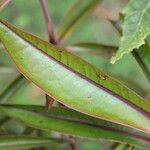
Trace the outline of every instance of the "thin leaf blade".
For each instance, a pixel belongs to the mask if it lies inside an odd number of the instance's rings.
[[[102,55],[108,57],[112,56],[112,53],[113,55],[115,51],[116,53],[117,47],[115,46],[102,44],[100,43],[94,43],[87,42],[83,43],[77,43],[70,46],[67,48],[74,52],[81,53],[85,52],[97,55]]]
[[[11,149],[9,150],[14,149],[20,149],[18,150],[23,149],[32,148],[44,146],[44,147],[47,146],[51,145],[52,143],[52,142],[60,144],[64,142],[63,141],[59,139],[50,138],[44,137],[39,137],[23,136],[1,136],[0,139],[0,149],[2,150]]]
[[[62,20],[59,26],[58,31],[58,36],[60,41],[65,39],[68,38],[80,23],[81,21],[90,15],[90,13],[92,13],[98,4],[99,4],[101,0],[81,0],[83,1],[78,0],[73,6],[67,13],[65,17]]]
[[[21,121],[27,125],[38,129],[49,131],[53,130],[59,132],[79,137],[97,139],[101,139],[117,141],[118,142],[130,144],[139,147],[149,148],[149,143],[150,137],[149,135],[144,133],[137,130],[134,130],[130,128],[101,120],[80,113],[72,110],[71,109],[54,107],[52,108],[50,113],[43,112],[44,108],[40,106],[31,106],[11,105],[12,106],[6,105],[1,105],[0,107],[2,111],[3,111],[9,116],[13,118]]]

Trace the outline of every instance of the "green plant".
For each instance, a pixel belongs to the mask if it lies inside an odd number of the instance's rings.
[[[0,40],[8,54],[15,63],[20,73],[16,79],[4,90],[0,96],[0,106],[1,116],[0,124],[1,126],[12,119],[24,126],[24,128],[20,135],[10,135],[5,131],[9,135],[0,137],[0,149],[28,149],[34,147],[46,147],[51,149],[53,145],[65,145],[65,148],[70,146],[71,149],[76,149],[77,139],[84,138],[88,138],[97,140],[102,139],[115,141],[109,149],[150,149],[150,108],[148,92],[141,88],[135,83],[125,79],[108,75],[93,65],[92,65],[80,57],[69,51],[76,51],[77,49],[88,54],[105,57],[106,56],[110,58],[117,50],[118,46],[107,45],[102,43],[98,43],[82,42],[69,46],[69,40],[82,21],[86,18],[101,4],[101,0],[78,0],[69,11],[60,24],[57,29],[57,33],[54,32],[54,26],[48,11],[46,0],[40,0],[47,27],[48,38],[48,42],[20,29],[8,22],[2,19],[0,21]],[[149,66],[150,62],[149,55],[150,53],[149,40],[148,36],[150,32],[149,22],[150,22],[150,0],[131,0],[126,7],[123,15],[117,20],[113,20],[107,19],[114,30],[117,31],[118,36],[122,36],[119,48],[115,56],[112,57],[111,62],[113,63],[117,60],[121,59],[124,54],[132,52],[131,54],[134,58],[146,77],[148,83],[150,83],[150,70]],[[46,110],[51,112],[46,112],[42,106],[31,105],[13,104],[10,100],[13,95],[22,86],[28,83],[24,77],[38,86],[46,93]],[[0,5],[1,10],[9,1],[3,0]],[[56,137],[52,130],[61,133]],[[56,106],[51,106],[55,103]],[[125,86],[122,82],[126,84]]]

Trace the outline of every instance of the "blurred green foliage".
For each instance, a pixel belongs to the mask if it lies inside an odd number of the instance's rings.
[[[115,64],[114,65],[110,64],[110,59],[103,56],[90,54],[85,52],[81,54],[77,53],[79,55],[83,58],[100,68],[106,72],[116,77],[121,81],[144,97],[146,96],[150,88],[145,77],[134,58],[130,54],[126,56]],[[47,40],[47,33],[44,19],[42,10],[40,4],[38,0],[30,0],[32,1],[24,0],[12,0],[8,7],[1,12],[0,13],[0,18],[3,18],[23,29],[29,32],[39,36]],[[101,16],[100,11],[100,7],[98,7],[96,11],[82,23],[68,41],[64,42],[64,46],[69,46],[76,43],[83,42],[92,42],[101,43],[105,44],[118,46],[119,42],[119,36],[109,21],[105,18]],[[31,83],[26,84],[28,85],[22,87],[9,101],[9,103],[18,104],[25,104],[44,105],[44,93],[37,87]],[[0,44],[0,92],[1,94],[4,90],[19,74],[13,63],[4,51],[2,46]],[[48,0],[48,4],[50,13],[52,17],[55,32],[57,35],[57,28],[59,24],[62,20],[65,14],[69,9],[77,0]],[[97,150],[102,149],[107,150],[112,145],[111,141],[110,144],[103,142],[92,141],[80,140],[77,145],[79,150]],[[123,0],[104,0],[102,6],[110,11],[110,15],[114,17],[118,15],[119,11],[123,8],[125,4]],[[15,121],[11,120],[5,123],[1,130],[7,131],[11,133],[15,132],[19,134],[24,131],[25,128],[24,125],[15,122]],[[57,145],[53,145],[49,148],[59,149]],[[60,149],[66,149],[66,146],[65,146]]]

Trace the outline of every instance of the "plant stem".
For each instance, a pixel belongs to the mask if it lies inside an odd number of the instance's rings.
[[[71,150],[76,150],[76,146],[75,143],[70,143],[70,146]]]
[[[46,0],[40,0],[41,6],[43,11],[46,24],[47,28],[48,38],[49,43],[51,43],[55,45],[57,45],[57,42],[54,34],[52,22],[51,15],[50,17],[49,11],[47,5],[48,7],[48,4]],[[52,98],[48,95],[46,93],[46,103],[45,107],[46,105],[46,110],[47,112],[50,111],[50,110],[52,106],[54,101],[53,98]]]
[[[70,149],[72,150],[76,150],[76,146],[75,141],[73,136],[69,136],[70,142]]]
[[[138,53],[138,51],[137,53],[135,49],[134,51],[133,49],[132,54],[136,60],[143,71],[143,73],[144,73],[146,77],[150,84],[150,74],[149,70],[143,61]]]
[[[50,44],[51,43],[55,45],[58,45],[59,42],[56,40],[54,33],[52,24],[52,20],[48,10],[48,6],[47,8],[48,5],[46,0],[40,0],[41,5],[43,10],[44,15],[46,24],[47,26],[47,31]],[[47,110],[46,109],[47,113],[51,108],[54,100],[50,96],[46,94],[46,108]],[[76,148],[76,147],[75,143],[72,143],[71,141],[70,146],[71,150],[75,150]],[[60,103],[57,104],[60,106],[62,106],[62,104]]]
[[[45,104],[46,108],[46,112],[49,112],[51,110],[53,103],[55,100],[53,98],[46,94],[46,106]]]
[[[4,0],[0,1],[0,11],[1,11],[12,1],[10,0]]]
[[[57,43],[56,38],[55,38],[53,29],[52,20],[49,14],[48,7],[47,8],[48,5],[46,0],[40,0],[41,6],[43,10],[44,15],[46,24],[47,25],[47,29],[49,42],[55,45],[57,45]]]

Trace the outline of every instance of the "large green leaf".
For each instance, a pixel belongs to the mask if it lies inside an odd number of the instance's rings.
[[[143,100],[142,98],[112,78],[86,62],[78,57],[62,49],[56,47],[34,36],[23,31],[18,29],[5,21],[1,21],[0,26],[0,39],[4,45],[8,52],[18,67],[21,72],[29,79],[45,91],[45,92],[58,101],[71,108],[89,115],[107,120],[135,128],[143,131],[149,133],[150,131],[150,122],[149,118],[150,106],[148,102]]]
[[[127,143],[135,146],[139,146],[144,148],[148,148],[150,145],[149,143],[150,139],[150,135],[144,133],[140,131],[123,126],[109,122],[94,118],[80,113],[66,108],[54,107],[52,108],[50,113],[42,112],[44,111],[44,107],[38,106],[34,106],[8,105],[1,105],[0,108],[9,116],[13,118],[21,121],[27,125],[38,129],[45,130],[47,131],[52,130],[80,137],[98,139],[103,139],[117,141],[123,143]]]
[[[83,19],[84,19],[89,15],[91,14],[89,13],[93,13],[92,12],[100,2],[102,0],[78,0],[73,6],[67,13],[65,17],[62,20],[59,26],[58,31],[59,40],[61,40],[67,37],[73,32]]]
[[[131,0],[126,7],[124,11],[125,17],[125,19],[123,25],[123,35],[120,42],[120,47],[115,57],[112,58],[111,62],[114,63],[121,58],[122,58],[123,55],[132,51],[133,49],[138,48],[146,42],[144,40],[146,37],[150,32],[150,0]]]
[[[32,148],[44,146],[48,146],[52,144],[52,142],[58,143],[59,144],[63,142],[62,140],[58,139],[51,138],[41,137],[37,137],[21,136],[0,136],[0,148],[1,150],[5,150],[20,149],[18,150],[23,149]]]

